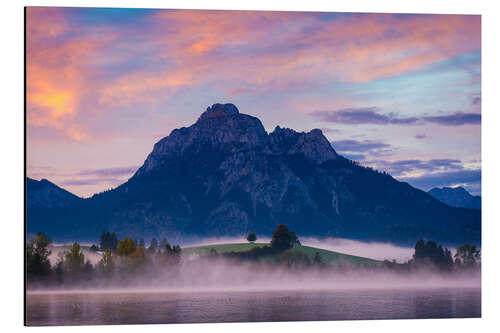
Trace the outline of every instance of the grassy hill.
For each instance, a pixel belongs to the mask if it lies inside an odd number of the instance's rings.
[[[312,260],[318,251],[324,263],[339,264],[355,264],[353,265],[368,264],[375,265],[380,264],[380,261],[362,257],[345,254],[313,247],[301,245],[296,245],[290,250],[301,252],[306,255]],[[269,245],[269,243],[237,243],[233,244],[217,244],[182,248],[182,255],[188,256],[193,254],[197,254],[201,256],[208,255],[212,249],[216,250],[218,253],[237,252],[247,251],[255,247],[263,247]],[[265,257],[262,259],[271,261],[275,260],[275,255]]]

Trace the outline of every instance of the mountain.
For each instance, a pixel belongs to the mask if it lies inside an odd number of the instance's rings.
[[[79,197],[59,187],[46,179],[39,180],[39,181],[28,177],[26,180],[27,194],[26,202],[28,209],[37,208],[57,208],[66,207],[82,199]]]
[[[363,240],[384,241],[413,245],[418,238],[429,238],[447,244],[458,244],[465,241],[480,243],[481,225],[480,211],[447,206],[426,193],[383,173],[362,166],[337,154],[320,130],[316,129],[306,133],[278,127],[268,134],[259,119],[242,113],[232,104],[214,104],[205,111],[193,125],[173,130],[170,135],[157,142],[143,164],[128,181],[114,189],[62,208],[28,211],[28,229],[43,230],[56,239],[78,239],[95,240],[103,229],[116,231],[119,236],[166,237],[172,240],[193,236],[237,236],[251,231],[268,236],[278,223],[285,223],[300,236],[332,236]]]
[[[434,188],[427,192],[435,198],[451,206],[455,207],[459,207],[475,209],[481,209],[481,197],[472,195],[466,190],[462,187],[451,188],[449,187],[445,187],[441,188]]]

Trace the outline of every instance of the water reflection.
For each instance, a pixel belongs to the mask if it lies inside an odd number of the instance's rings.
[[[220,292],[127,292],[52,293],[27,294],[27,325],[71,325],[173,323],[283,321],[375,319],[481,317],[481,293],[479,288],[467,289],[360,290],[334,291],[276,291]]]

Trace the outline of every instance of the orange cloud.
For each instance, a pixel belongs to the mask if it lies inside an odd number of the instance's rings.
[[[76,28],[66,19],[63,8],[50,8],[28,7],[27,12],[27,64],[26,68],[27,82],[27,121],[28,125],[52,127],[64,133],[71,138],[77,140],[85,140],[89,135],[74,120],[76,114],[84,92],[93,87],[93,83],[89,74],[92,70],[88,62],[89,58],[102,44],[102,40],[82,37],[65,39],[64,34],[68,32],[74,33]]]
[[[27,26],[28,123],[39,126],[51,126],[78,140],[88,137],[87,128],[76,120],[79,115],[106,109],[164,100],[183,89],[207,85],[230,96],[248,93],[255,94],[292,89],[302,89],[319,84],[338,81],[351,82],[364,82],[400,75],[455,56],[480,49],[480,17],[455,15],[419,15],[363,14],[346,15],[331,19],[320,18],[321,13],[230,11],[160,10],[150,17],[142,27],[135,27],[133,31],[124,31],[111,23],[102,31],[88,33],[94,27],[80,26],[68,18],[63,8],[29,8]],[[125,64],[120,72],[112,76],[100,75],[98,63],[115,66]],[[149,63],[159,63],[156,70],[146,69]],[[142,59],[135,66],[127,65],[138,57]]]

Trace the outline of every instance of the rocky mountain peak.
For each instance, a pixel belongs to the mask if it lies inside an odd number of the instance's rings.
[[[272,153],[279,154],[285,154],[289,155],[298,154],[302,154],[310,160],[318,164],[320,164],[326,161],[336,159],[338,155],[319,129],[314,129],[309,132],[297,132],[292,129],[284,128],[277,126],[273,132],[269,136],[269,148]]]
[[[197,122],[199,122],[210,118],[225,117],[231,116],[234,115],[239,114],[239,110],[238,109],[235,105],[230,103],[224,104],[216,103],[209,107],[207,107],[206,111],[202,113]]]
[[[146,160],[144,164],[135,175],[141,175],[153,169],[157,166],[162,164],[165,160],[180,157],[187,149],[192,154],[208,149],[215,149],[221,152],[234,153],[239,151],[250,150],[265,146],[268,135],[259,119],[245,114],[241,114],[235,105],[229,103],[225,104],[216,103],[206,109],[198,119],[196,123],[188,127],[173,130],[170,135],[162,139],[154,145],[154,148]]]

